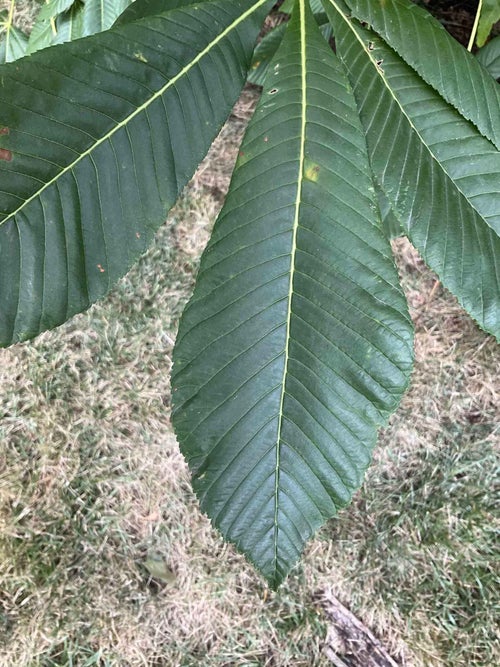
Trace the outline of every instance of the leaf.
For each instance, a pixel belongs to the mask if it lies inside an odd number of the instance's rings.
[[[298,558],[307,539],[350,498],[360,484],[376,439],[377,429],[396,406],[408,382],[412,359],[412,329],[387,240],[380,230],[365,145],[352,92],[339,62],[324,40],[304,0],[298,1],[281,47],[271,65],[262,97],[247,130],[227,198],[202,261],[194,293],[183,315],[174,352],[173,383],[173,423],[193,476],[193,486],[204,510],[224,535],[257,566],[273,587],[278,585]]]
[[[387,238],[392,239],[400,237],[404,235],[404,230],[400,221],[389,200],[383,191],[380,186],[376,186],[376,190],[380,211],[382,228]]]
[[[49,0],[43,4],[37,16],[37,21],[46,21],[56,17],[60,14],[67,11],[75,2],[75,0]],[[77,3],[80,0],[76,0]]]
[[[113,2],[106,2],[102,0],[86,0],[84,6],[82,18],[83,30],[82,36],[89,35],[109,29],[126,9],[131,4],[131,0],[113,0]],[[163,10],[175,8],[169,2],[163,1]]]
[[[291,14],[295,4],[295,0],[286,0],[279,9],[280,12],[285,13]],[[321,0],[309,0],[311,9],[314,14],[324,12]]]
[[[152,15],[159,14],[165,11],[181,8],[195,3],[200,5],[212,0],[142,0],[141,2],[133,1],[117,19],[115,25],[131,22],[142,18],[147,15]]]
[[[409,0],[346,0],[355,17],[373,27],[394,50],[431,86],[463,116],[475,124],[481,133],[500,150],[500,87],[478,64],[477,59],[452,38],[442,25],[426,11]],[[328,4],[331,0],[323,0]]]
[[[269,65],[276,53],[281,43],[287,27],[286,23],[282,23],[266,34],[257,46],[255,50],[251,67],[248,74],[248,81],[254,85],[263,86],[268,70]]]
[[[44,5],[43,5],[36,19],[30,34],[27,52],[30,54],[54,44],[69,41],[77,36],[73,33],[80,32],[74,29],[83,8],[83,3],[79,0],[60,1],[56,0]]]
[[[160,555],[152,555],[145,560],[144,565],[151,576],[164,583],[172,585],[177,582],[177,577],[168,564]]]
[[[57,326],[104,295],[145,249],[225,121],[243,85],[260,25],[271,3],[267,0],[215,0],[205,4],[195,4],[122,25],[106,32],[42,52],[0,68],[0,184],[0,345],[5,345],[32,337],[44,330]]]
[[[491,75],[496,79],[500,79],[500,34],[489,42],[477,52],[476,56],[481,65],[486,68]]]
[[[443,283],[482,327],[496,336],[500,336],[500,237],[500,153],[480,133],[451,106],[374,33],[361,27],[357,21],[352,20],[337,0],[328,0],[327,11],[333,23],[338,53],[348,69],[366,135],[372,168],[408,236]]]
[[[269,65],[280,45],[286,30],[286,23],[282,23],[265,35],[255,49],[252,64],[248,76],[248,82],[254,85],[262,86],[266,77]],[[315,16],[320,28],[322,34],[327,42],[332,38],[332,28],[324,13]]]
[[[2,20],[0,24],[0,64],[11,62],[25,55],[28,41],[27,35],[19,29],[14,26],[7,12],[0,12],[0,16]]]
[[[483,0],[476,39],[476,43],[480,48],[485,44],[490,34],[492,28],[494,24],[500,21],[500,0]]]
[[[59,44],[92,35],[110,28],[127,7],[131,4],[132,0],[116,0],[112,2],[100,0],[86,0],[82,2],[78,0],[75,2],[66,2],[70,7],[68,11],[62,11],[53,23],[51,20],[43,20],[42,11],[37,19],[30,40],[30,53],[55,44]],[[155,13],[160,13],[169,9],[176,8],[181,3],[164,0]],[[139,2],[135,18],[140,18],[143,3]],[[62,0],[56,0],[59,4],[63,6]],[[183,4],[194,4],[194,0],[188,2]]]

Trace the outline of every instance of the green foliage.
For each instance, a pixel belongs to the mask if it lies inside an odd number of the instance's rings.
[[[376,429],[395,408],[406,386],[412,363],[412,330],[388,244],[378,225],[375,198],[361,126],[356,120],[356,105],[345,74],[304,3],[292,17],[281,46],[270,67],[271,73],[242,145],[231,188],[202,261],[193,298],[184,311],[175,352],[173,377],[173,421],[184,453],[193,471],[193,484],[202,505],[224,535],[255,562],[273,585],[278,585],[301,553],[305,541],[348,500],[359,486],[376,438]],[[323,76],[329,78],[328,90],[321,85]],[[362,256],[370,257],[369,265],[359,263]]]
[[[493,25],[499,21],[500,21],[500,4],[499,0],[483,0],[480,15],[476,40],[477,45],[481,47],[485,44],[491,31]]]
[[[0,64],[2,64],[14,61],[23,56],[26,52],[28,41],[27,35],[15,26],[13,24],[13,17],[12,12],[5,10],[0,13]]]
[[[223,535],[247,555],[273,586],[278,586],[298,558],[308,538],[346,503],[360,486],[380,425],[385,423],[408,385],[412,364],[412,329],[387,238],[404,232],[467,311],[486,330],[500,337],[499,257],[500,245],[500,90],[494,78],[425,11],[406,0],[332,0],[287,2],[280,8],[293,16],[263,39],[252,62],[253,47],[263,19],[272,8],[271,0],[136,0],[110,30],[0,66],[0,154],[0,344],[7,345],[30,338],[69,319],[105,294],[146,248],[231,110],[249,72],[264,90],[243,142],[227,198],[203,258],[194,294],[181,320],[173,367],[173,421],[202,506]],[[78,2],[48,4],[31,41],[32,51],[52,34],[73,38],[108,27],[115,17],[94,14],[88,23]],[[336,55],[327,43],[333,27]]]
[[[490,73],[497,81],[500,77],[500,35],[491,40],[491,41],[478,51],[477,56],[479,61]]]
[[[105,2],[101,0],[50,0],[41,10],[33,27],[27,47],[27,53],[32,53],[49,46],[77,39],[106,30],[111,27],[127,7],[131,4],[132,0],[116,0]]]

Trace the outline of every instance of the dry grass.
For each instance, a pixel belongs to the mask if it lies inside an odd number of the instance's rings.
[[[199,511],[169,423],[169,382],[170,356],[178,318],[192,286],[197,263],[225,191],[240,136],[254,103],[254,93],[246,91],[229,124],[157,237],[154,247],[104,301],[64,326],[31,342],[0,352],[0,667],[104,666],[121,667],[318,667],[331,664],[323,651],[330,632],[321,604],[322,594],[330,590],[362,618],[406,667],[490,667],[500,663],[495,620],[499,556],[493,536],[499,520],[494,504],[498,473],[498,419],[500,358],[494,341],[479,331],[447,295],[405,240],[394,244],[417,331],[417,362],[411,389],[382,437],[366,482],[353,504],[325,527],[307,549],[306,556],[277,594],[272,594],[244,559],[223,543]]]
[[[40,8],[40,3],[35,0],[15,0],[14,4],[15,12],[15,25],[24,31],[29,31]],[[0,10],[9,9],[11,5],[11,0],[0,0]]]

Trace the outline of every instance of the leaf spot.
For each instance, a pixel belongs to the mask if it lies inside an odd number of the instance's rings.
[[[269,91],[269,95],[273,95],[277,93],[278,92],[278,88],[273,88]]]
[[[0,130],[0,135],[8,135],[10,132],[9,128],[7,127],[1,127]]]
[[[10,162],[12,159],[13,155],[11,151],[6,149],[0,148],[0,160],[2,160]]]
[[[147,63],[148,61],[146,57],[141,53],[143,52],[136,52],[135,54],[134,52],[134,57],[138,60],[144,63]]]
[[[104,273],[105,271],[105,270],[101,264],[97,264],[97,267],[100,273]]]
[[[304,167],[304,177],[305,179],[313,182],[317,182],[320,171],[320,166],[317,164],[306,160]]]
[[[374,49],[374,43],[371,41],[369,41],[368,44],[368,49],[369,51],[373,51]]]

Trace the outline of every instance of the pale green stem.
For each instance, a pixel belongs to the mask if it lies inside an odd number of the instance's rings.
[[[470,52],[472,49],[475,39],[481,14],[482,8],[483,0],[479,0],[475,18],[470,37],[467,49]]]

